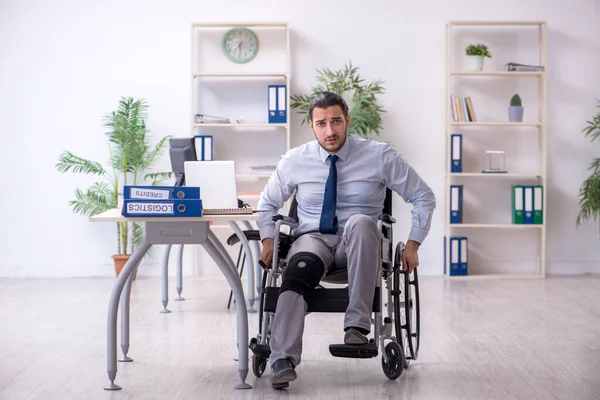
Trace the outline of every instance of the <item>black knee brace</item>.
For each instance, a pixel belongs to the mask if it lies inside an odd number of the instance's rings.
[[[307,252],[299,252],[291,257],[284,273],[282,284],[280,290],[280,294],[287,290],[291,290],[304,296],[312,292],[319,283],[324,273],[324,265],[321,259],[313,253]]]

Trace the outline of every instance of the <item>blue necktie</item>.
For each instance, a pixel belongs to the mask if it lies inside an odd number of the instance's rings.
[[[336,214],[337,188],[337,170],[335,164],[339,157],[336,155],[329,155],[330,165],[329,176],[326,182],[323,205],[319,229],[321,233],[336,233],[338,226],[338,222]]]

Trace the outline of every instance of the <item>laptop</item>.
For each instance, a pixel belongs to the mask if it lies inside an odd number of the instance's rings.
[[[195,186],[200,187],[200,194],[202,201],[203,211],[203,215],[252,214],[253,210],[250,208],[240,208],[238,202],[235,169],[234,161],[230,160],[224,161],[185,161],[184,167],[186,186]]]

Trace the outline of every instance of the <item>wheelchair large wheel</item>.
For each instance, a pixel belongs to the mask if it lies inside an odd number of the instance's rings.
[[[397,340],[401,342],[405,355],[405,367],[408,367],[410,360],[416,360],[418,357],[420,337],[420,310],[417,267],[410,275],[402,269],[401,257],[404,250],[404,243],[398,243],[396,250],[394,262],[393,289],[396,294],[394,297],[394,315],[395,331]]]

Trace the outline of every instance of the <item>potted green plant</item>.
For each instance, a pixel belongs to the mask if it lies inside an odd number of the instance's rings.
[[[600,156],[592,161],[588,169],[591,173],[589,177],[583,182],[580,188],[579,195],[580,211],[575,222],[577,227],[583,222],[592,219],[595,221],[600,219]],[[591,142],[600,138],[600,111],[588,121],[586,126],[583,130],[586,137],[590,137]],[[597,100],[596,108],[600,108],[600,100]]]
[[[522,122],[523,120],[524,108],[523,108],[520,96],[518,94],[514,94],[511,98],[510,103],[508,110],[509,122]]]
[[[471,71],[482,71],[483,69],[485,57],[490,58],[493,56],[492,55],[487,46],[483,44],[479,43],[480,44],[469,44],[465,49],[465,54],[468,60],[468,69]]]
[[[172,172],[148,172],[163,151],[170,136],[162,137],[155,146],[150,146],[146,121],[149,107],[144,99],[123,98],[119,102],[118,109],[105,115],[103,125],[109,129],[107,133],[109,152],[109,162],[106,168],[96,161],[89,160],[75,155],[69,151],[62,151],[55,167],[61,173],[71,172],[95,175],[104,179],[85,189],[75,189],[75,199],[68,202],[75,213],[90,217],[118,207],[120,194],[124,185],[159,185],[172,176]],[[137,245],[143,240],[144,230],[142,224],[126,222],[117,222],[117,253],[112,256],[115,266],[115,272],[117,277]]]
[[[379,136],[382,128],[382,114],[386,111],[378,103],[377,96],[385,92],[380,79],[367,83],[360,76],[356,67],[350,62],[343,69],[333,70],[327,68],[321,69],[316,69],[318,85],[312,88],[310,94],[294,94],[290,96],[291,102],[289,106],[303,116],[301,123],[303,125],[308,122],[309,117],[308,112],[313,98],[325,91],[335,92],[344,98],[348,104],[351,121],[347,132],[367,138],[372,134]]]

